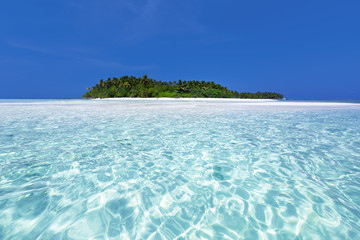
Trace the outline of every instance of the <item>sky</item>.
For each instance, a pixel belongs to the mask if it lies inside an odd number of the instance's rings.
[[[12,0],[0,2],[0,98],[79,98],[101,79],[126,75],[141,76],[146,73],[150,78],[163,81],[184,80],[198,80],[213,81],[229,88],[241,92],[271,91],[284,94],[288,99],[360,99],[360,1],[286,0],[247,0],[116,0]]]

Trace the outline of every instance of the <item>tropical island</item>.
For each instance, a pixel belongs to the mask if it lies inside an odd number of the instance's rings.
[[[213,82],[201,81],[183,81],[181,80],[168,82],[155,80],[150,78],[145,74],[143,77],[123,76],[119,78],[108,78],[105,82],[102,78],[96,85],[91,88],[88,88],[88,92],[83,95],[83,98],[111,98],[134,97],[148,98],[150,97],[159,98],[163,97],[176,98],[236,98],[261,99],[282,99],[283,95],[278,93],[270,92],[258,92],[254,93],[233,91]]]

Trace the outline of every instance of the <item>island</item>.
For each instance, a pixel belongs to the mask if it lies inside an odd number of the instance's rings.
[[[223,86],[214,82],[191,80],[193,81],[185,81],[181,80],[168,82],[155,80],[150,78],[146,74],[141,77],[127,76],[123,76],[119,78],[108,78],[105,82],[102,78],[96,85],[91,88],[88,88],[88,92],[83,95],[83,98],[116,98],[129,97],[152,98],[160,98],[164,97],[173,98],[236,98],[259,99],[282,99],[284,95],[273,92],[255,92],[257,93],[232,91]]]

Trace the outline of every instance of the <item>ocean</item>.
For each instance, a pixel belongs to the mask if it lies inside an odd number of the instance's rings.
[[[116,99],[112,100],[0,100],[0,240],[23,239],[246,239],[360,239],[360,104],[355,101],[344,102],[194,99]]]

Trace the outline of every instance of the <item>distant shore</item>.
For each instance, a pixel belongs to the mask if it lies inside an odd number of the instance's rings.
[[[160,81],[150,78],[146,74],[141,77],[129,76],[126,75],[119,78],[115,77],[106,80],[100,79],[99,83],[86,89],[89,90],[82,96],[86,98],[112,98],[133,97],[148,98],[146,97],[159,98],[226,98],[275,99],[281,99],[284,97],[282,94],[274,92],[261,92],[259,91],[255,93],[247,92],[241,92],[231,90],[214,82],[192,80],[188,81],[183,80],[173,81]]]
[[[311,107],[332,106],[336,107],[343,106],[360,106],[360,103],[344,102],[338,102],[328,101],[330,102],[322,101],[300,101],[302,100],[296,101],[281,100],[271,99],[258,99],[220,98],[132,98],[127,97],[125,98],[100,98],[88,99],[94,101],[109,101],[118,102],[123,101],[125,102],[130,101],[134,102],[139,101],[139,102],[143,101],[156,102],[160,101],[162,102],[185,103],[189,103],[217,104],[226,103],[227,106],[240,104],[244,106],[261,106],[284,107]]]
[[[279,101],[281,100],[271,99],[255,99],[235,98],[173,98],[163,97],[157,98],[153,97],[147,98],[141,98],[135,97],[137,98],[128,97],[125,97],[121,98],[98,98],[88,99],[91,100],[159,100],[163,101],[167,100],[182,101],[230,101],[247,102],[251,101],[252,102],[265,102],[269,101],[273,102],[275,101]]]
[[[52,104],[56,105],[79,104],[84,104],[89,103],[91,107],[91,103],[103,105],[131,105],[139,107],[154,105],[152,106],[195,107],[213,107],[220,106],[224,108],[249,109],[282,109],[287,110],[294,109],[292,110],[301,109],[327,109],[331,108],[338,109],[344,107],[353,107],[360,110],[360,102],[344,102],[324,101],[294,100],[290,101],[286,100],[262,99],[248,99],[226,98],[93,98],[88,100],[82,99],[34,99],[0,99],[0,105],[4,106],[7,105],[45,105]]]

